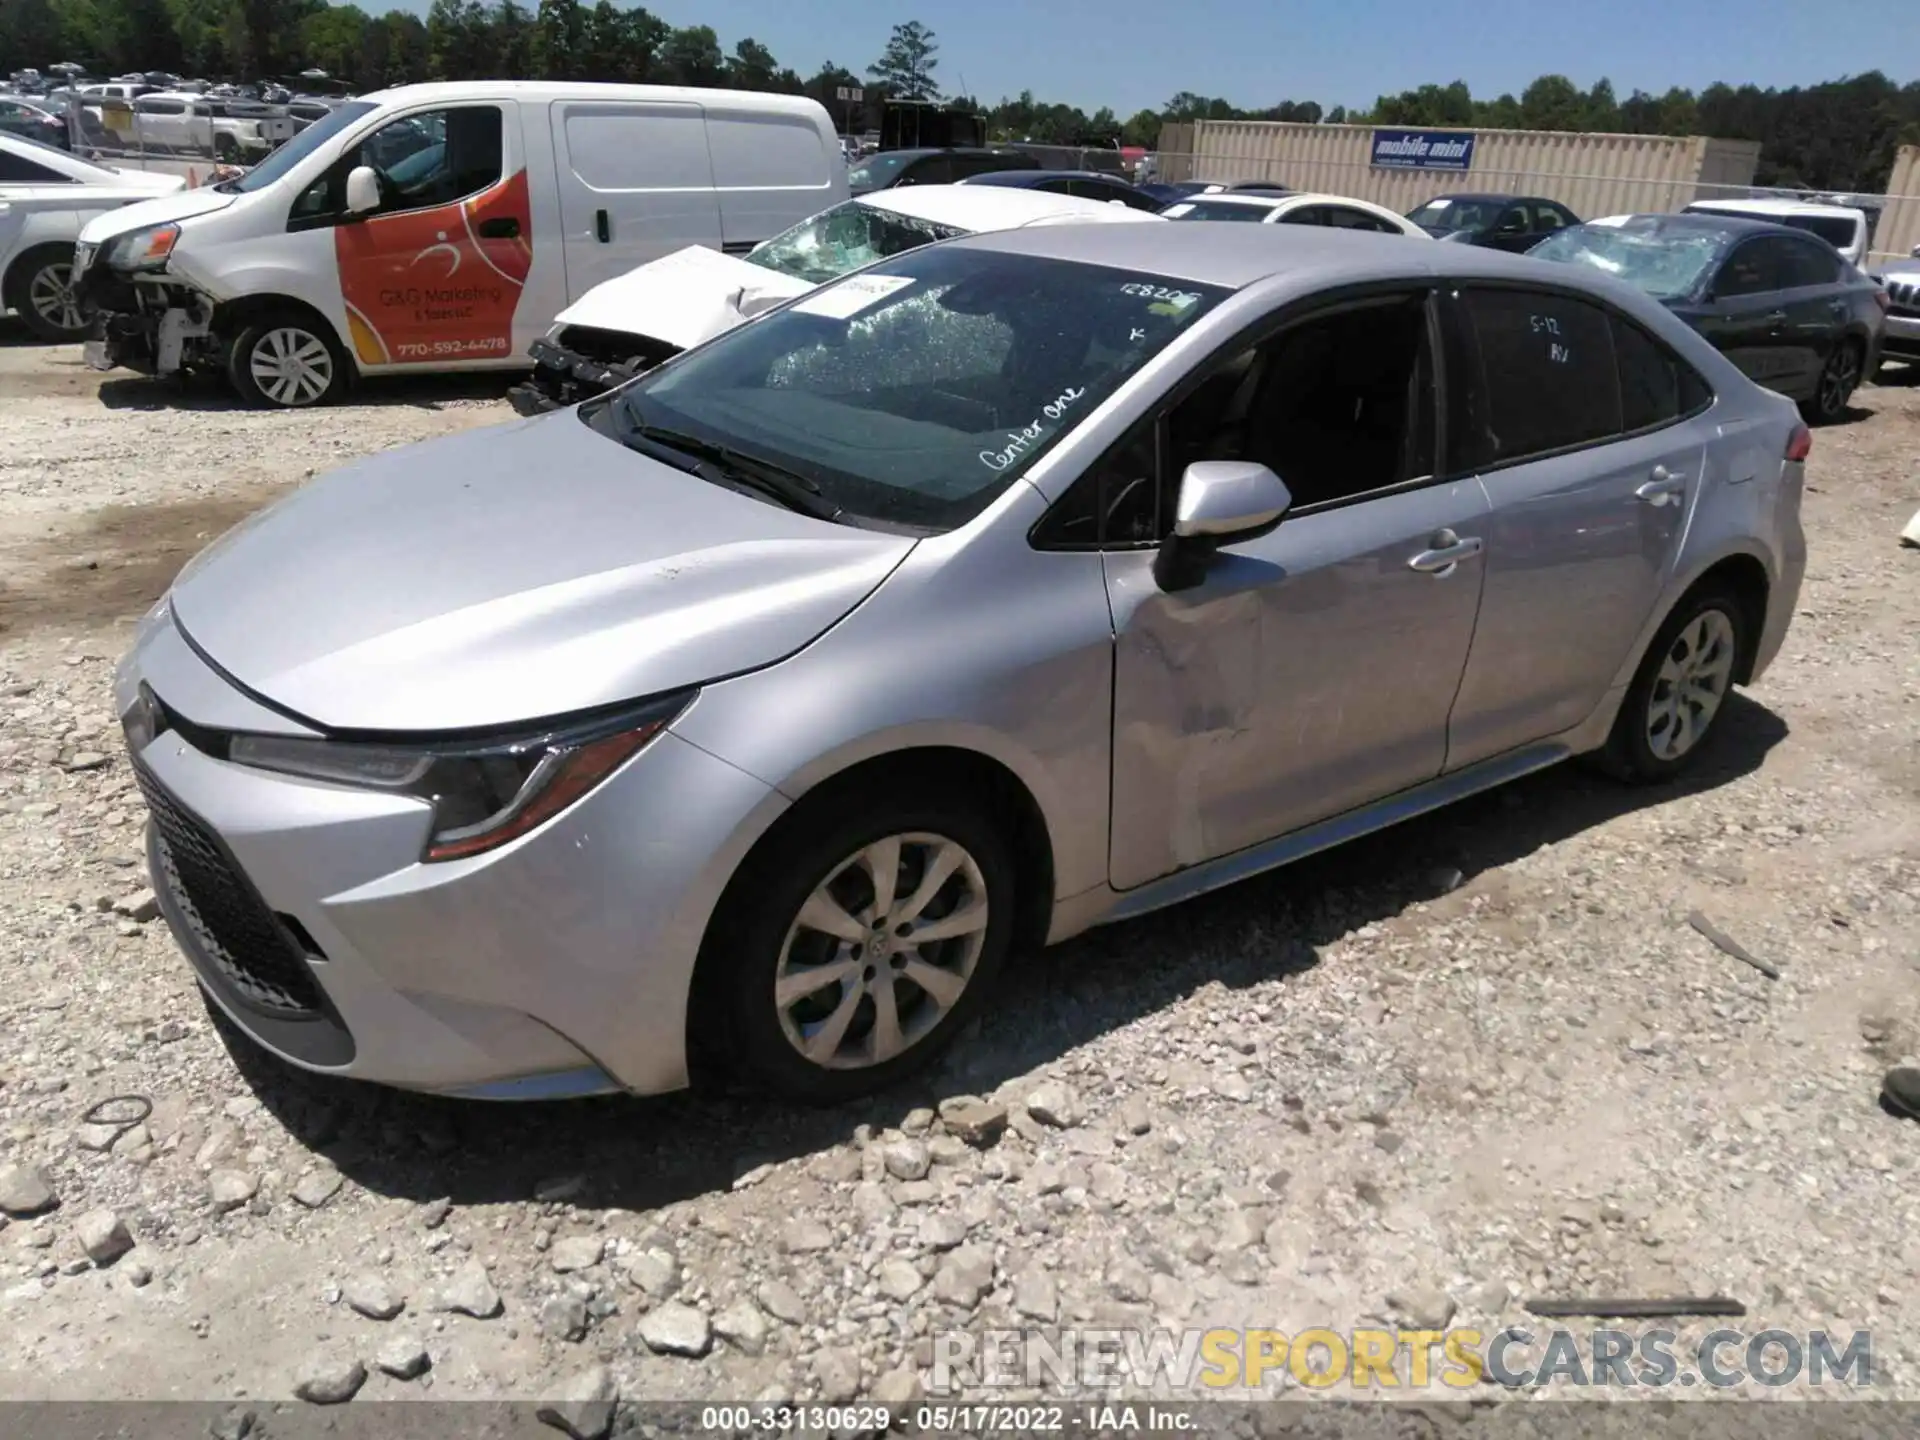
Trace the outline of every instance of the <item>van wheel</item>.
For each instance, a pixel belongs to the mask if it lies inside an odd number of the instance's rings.
[[[344,393],[350,378],[350,362],[325,328],[296,313],[282,312],[265,316],[245,325],[232,342],[227,359],[228,378],[244,402],[252,408],[305,408],[328,403]]]
[[[1606,771],[1629,782],[1656,783],[1671,780],[1693,764],[1716,733],[1746,641],[1748,620],[1743,606],[1733,594],[1714,587],[1684,597],[1657,633],[1627,691],[1605,748],[1595,757]]]
[[[11,270],[6,301],[17,312],[30,331],[40,339],[56,343],[69,343],[85,338],[92,321],[76,289],[72,245],[40,246],[24,254]]]
[[[723,898],[706,957],[696,1017],[712,1049],[781,1100],[829,1105],[873,1093],[922,1068],[938,1055],[985,1002],[1015,929],[1015,884],[1011,850],[987,814],[961,796],[883,797],[870,793],[841,798],[848,803],[797,808],[776,838],[749,860]]]

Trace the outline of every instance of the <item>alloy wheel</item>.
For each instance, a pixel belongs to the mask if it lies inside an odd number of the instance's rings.
[[[810,894],[789,928],[774,976],[774,1000],[786,1040],[810,1063],[830,1070],[860,1069],[885,1064],[925,1040],[960,1001],[973,978],[988,935],[988,891],[979,863],[965,847],[945,836],[915,831],[880,838],[839,862]]]
[[[1849,399],[1860,382],[1861,358],[1853,345],[1845,344],[1834,355],[1821,375],[1819,403],[1822,413],[1835,419],[1842,414]]]
[[[35,314],[49,325],[65,331],[76,332],[84,327],[87,318],[75,285],[71,264],[53,263],[41,267],[32,277],[28,286],[28,302]]]
[[[1648,747],[1657,759],[1675,761],[1692,751],[1706,734],[1731,685],[1735,654],[1735,632],[1731,620],[1719,609],[1705,609],[1681,629],[1664,655],[1650,694],[1646,719]]]
[[[294,327],[278,327],[261,333],[248,358],[250,375],[262,394],[278,405],[293,407],[315,403],[327,393],[333,384],[335,369],[334,357],[323,341],[309,331]]]

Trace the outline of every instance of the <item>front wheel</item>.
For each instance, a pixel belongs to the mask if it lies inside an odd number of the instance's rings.
[[[883,1089],[932,1061],[977,1011],[1008,949],[1014,926],[1014,879],[1010,851],[990,819],[965,801],[929,798],[810,808],[744,870],[721,904],[739,912],[717,916],[707,993],[716,997],[709,1017],[723,1033],[707,1036],[730,1061],[778,1097],[809,1104],[838,1103]]]
[[[1863,353],[1858,341],[1846,340],[1836,347],[1823,368],[1813,397],[1802,404],[1803,417],[1813,424],[1834,424],[1844,418],[1851,398],[1861,381],[1863,373]]]
[[[1600,760],[1617,777],[1640,783],[1671,780],[1695,762],[1715,733],[1746,641],[1747,619],[1742,605],[1726,591],[1707,590],[1684,598],[1658,632],[1628,690]]]
[[[37,338],[56,343],[71,343],[86,337],[91,319],[77,289],[72,246],[46,246],[27,253],[14,271],[13,293],[8,299],[28,328]]]
[[[331,336],[318,324],[294,314],[276,314],[248,324],[235,336],[227,358],[228,377],[243,401],[254,408],[306,408],[330,402],[343,393],[348,383],[348,362]]]

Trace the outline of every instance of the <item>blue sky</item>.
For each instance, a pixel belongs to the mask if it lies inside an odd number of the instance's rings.
[[[1623,99],[1633,88],[1701,87],[1719,79],[1768,85],[1804,84],[1880,68],[1902,84],[1920,75],[1920,49],[1913,46],[1914,0],[1315,0],[979,0],[889,8],[857,0],[651,0],[650,8],[674,25],[709,24],[727,49],[745,35],[763,42],[785,64],[807,74],[829,59],[861,73],[880,52],[892,23],[917,18],[935,30],[940,46],[938,79],[949,92],[964,87],[987,102],[1031,88],[1038,97],[1094,109],[1106,103],[1125,116],[1186,88],[1252,107],[1290,99],[1354,106],[1426,82],[1467,81],[1476,96],[1519,90],[1539,73],[1565,72],[1584,88],[1605,75]],[[393,0],[423,13],[428,0]]]

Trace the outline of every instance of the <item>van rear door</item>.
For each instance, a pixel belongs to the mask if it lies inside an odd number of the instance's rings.
[[[837,152],[837,137],[830,137],[816,118],[803,114],[774,113],[753,104],[754,96],[743,96],[739,102],[709,101],[705,107],[708,144],[719,201],[723,247],[728,254],[744,254],[758,244],[847,197],[845,167]]]
[[[692,244],[718,248],[723,238],[702,106],[690,102],[564,100],[553,102],[550,109],[569,300],[574,300],[604,281]]]

